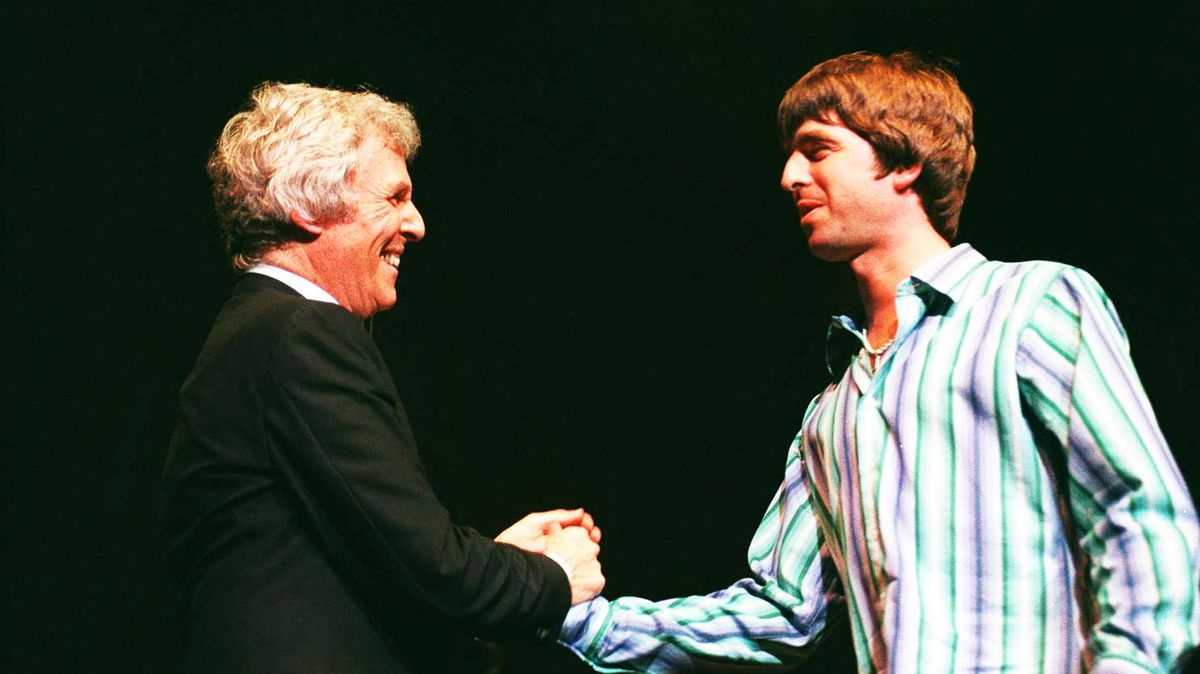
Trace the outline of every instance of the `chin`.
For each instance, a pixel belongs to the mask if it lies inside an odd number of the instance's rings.
[[[833,263],[849,261],[853,256],[847,249],[835,246],[816,244],[810,239],[808,246],[811,254],[818,259],[823,261]]]
[[[816,239],[809,233],[806,243],[809,250],[812,255],[823,260],[835,255],[837,249],[822,242]]]
[[[397,297],[394,293],[389,296],[379,298],[376,305],[375,313],[386,311],[392,309],[395,305],[397,301]]]

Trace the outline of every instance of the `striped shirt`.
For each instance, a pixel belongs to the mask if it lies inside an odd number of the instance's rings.
[[[899,286],[896,299],[899,323],[895,342],[873,372],[864,352],[865,334],[850,317],[835,317],[827,345],[833,383],[810,403],[787,457],[784,479],[749,546],[750,577],[715,594],[654,603],[640,598],[598,599],[572,608],[559,639],[599,671],[745,671],[732,665],[794,666],[820,639],[831,605],[845,601],[860,672],[920,673],[961,672],[1169,672],[1200,638],[1200,604],[1197,592],[1200,539],[1195,508],[1131,363],[1125,334],[1110,302],[1094,279],[1079,269],[1048,262],[1004,263],[989,261],[969,246],[961,244],[923,265]]]

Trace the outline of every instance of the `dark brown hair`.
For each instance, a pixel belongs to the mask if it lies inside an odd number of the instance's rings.
[[[934,228],[949,242],[957,235],[959,217],[975,161],[972,106],[948,68],[952,61],[933,61],[906,51],[886,56],[862,51],[827,60],[811,69],[785,93],[778,110],[778,124],[785,143],[789,148],[796,129],[807,119],[842,124],[870,143],[880,164],[881,176],[898,169],[920,165],[922,171],[913,185]]]

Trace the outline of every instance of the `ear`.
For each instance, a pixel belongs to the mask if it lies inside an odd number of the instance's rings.
[[[915,164],[913,166],[894,170],[889,174],[891,178],[894,188],[897,193],[902,193],[910,189],[921,173],[921,164]]]
[[[295,212],[288,214],[291,222],[314,238],[318,237],[325,230],[324,226],[311,220],[305,218]]]

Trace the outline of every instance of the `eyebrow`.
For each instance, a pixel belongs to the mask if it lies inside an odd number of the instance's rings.
[[[797,147],[821,142],[833,144],[839,143],[834,137],[821,130],[811,130],[803,132],[798,131],[795,136],[792,143],[793,147]]]

